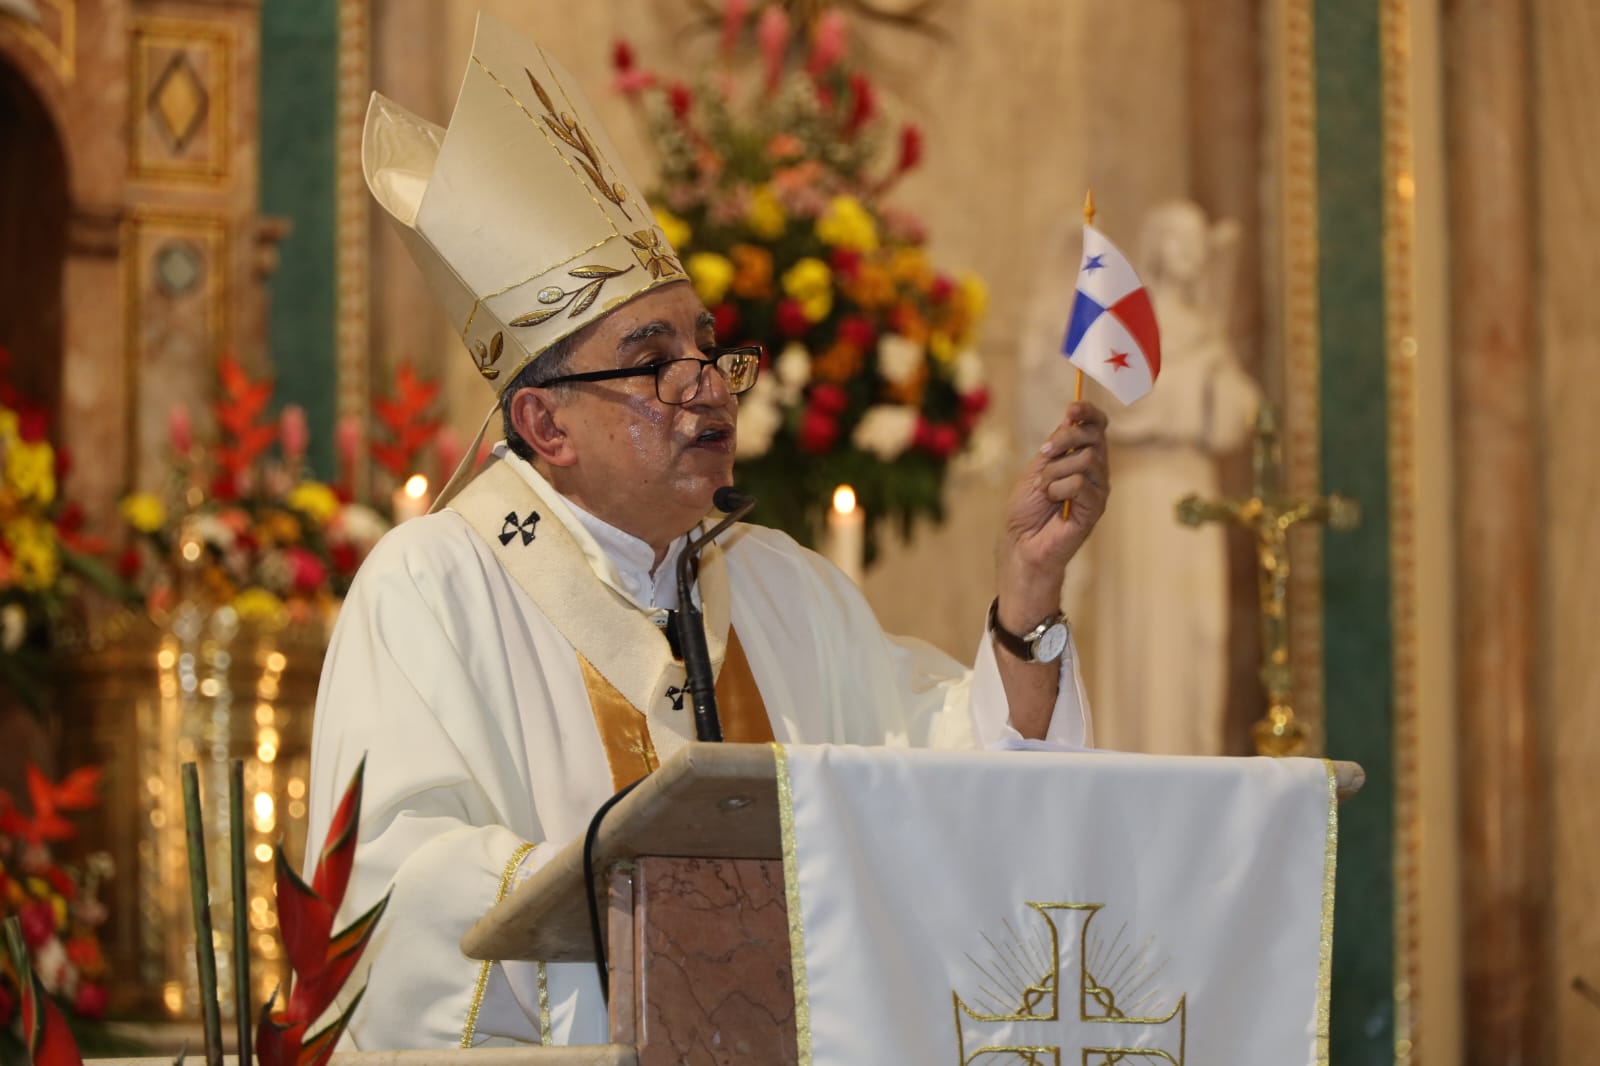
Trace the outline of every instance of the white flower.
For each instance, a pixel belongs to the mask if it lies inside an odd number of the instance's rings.
[[[233,529],[214,514],[200,514],[193,517],[187,531],[202,542],[221,552],[227,552],[235,545],[236,535]]]
[[[781,402],[785,404],[794,403],[810,380],[812,359],[809,351],[800,342],[790,342],[783,350],[774,363],[774,370],[777,381],[781,388]]]
[[[983,386],[984,380],[982,360],[972,348],[964,348],[956,356],[953,366],[953,386],[958,394],[965,395],[974,391]]]
[[[750,392],[741,397],[739,402],[736,441],[736,458],[745,459],[756,458],[766,454],[783,420],[776,394],[779,388],[766,378],[760,378]]]
[[[70,995],[68,987],[70,977],[75,977],[64,948],[59,938],[53,935],[45,943],[33,951],[32,956],[33,965],[47,993]]]
[[[852,443],[858,448],[872,453],[885,462],[892,461],[902,454],[910,444],[919,418],[919,412],[914,408],[903,405],[875,405],[867,410],[852,434]]]
[[[20,604],[9,604],[0,609],[0,649],[7,653],[13,652],[21,645],[26,633],[26,612]]]
[[[389,529],[389,524],[375,509],[363,504],[351,504],[342,508],[330,526],[330,534],[353,545],[362,553],[368,552]]]
[[[901,385],[910,382],[925,364],[925,353],[922,345],[902,335],[890,333],[880,339],[878,347],[878,367],[880,375],[891,384]]]

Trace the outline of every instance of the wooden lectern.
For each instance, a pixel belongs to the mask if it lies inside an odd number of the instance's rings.
[[[638,1066],[715,1062],[795,1063],[798,1057],[775,755],[768,744],[691,744],[643,781],[604,818],[594,849],[595,891],[602,893],[610,990],[610,1025],[613,1044],[636,1048]],[[567,846],[467,931],[461,947],[470,958],[559,962],[595,959],[583,872],[582,841]],[[1336,763],[1337,788],[1341,801],[1360,789],[1365,774],[1354,763]]]

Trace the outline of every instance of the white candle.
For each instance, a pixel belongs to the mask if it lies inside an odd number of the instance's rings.
[[[428,478],[420,474],[414,474],[399,488],[394,491],[392,499],[393,520],[396,525],[405,520],[426,514],[430,505]]]
[[[864,554],[864,511],[857,506],[855,493],[849,485],[841,485],[835,491],[832,505],[827,516],[825,556],[859,586],[861,584]]]

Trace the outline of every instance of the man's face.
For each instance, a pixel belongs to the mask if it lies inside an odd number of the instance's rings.
[[[552,472],[558,488],[586,510],[660,548],[695,525],[710,510],[713,491],[732,482],[737,403],[721,373],[707,367],[694,400],[673,406],[659,400],[652,376],[567,385],[568,394],[559,401],[559,419],[570,440],[576,462]],[[567,373],[630,368],[674,359],[702,357],[702,350],[715,344],[713,320],[688,283],[675,283],[657,288],[619,307],[593,325],[579,343]]]

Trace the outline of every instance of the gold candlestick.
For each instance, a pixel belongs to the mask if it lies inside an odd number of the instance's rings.
[[[1356,500],[1337,494],[1300,499],[1280,495],[1281,443],[1276,411],[1265,403],[1258,410],[1254,447],[1252,496],[1245,499],[1203,500],[1192,493],[1176,503],[1177,520],[1193,527],[1212,520],[1242,526],[1254,534],[1256,541],[1263,658],[1259,676],[1269,700],[1268,712],[1251,730],[1258,754],[1287,757],[1304,753],[1307,739],[1304,728],[1296,719],[1291,704],[1292,685],[1287,632],[1287,597],[1290,568],[1287,540],[1289,529],[1302,522],[1325,522],[1331,529],[1348,530],[1359,524],[1360,510]]]

